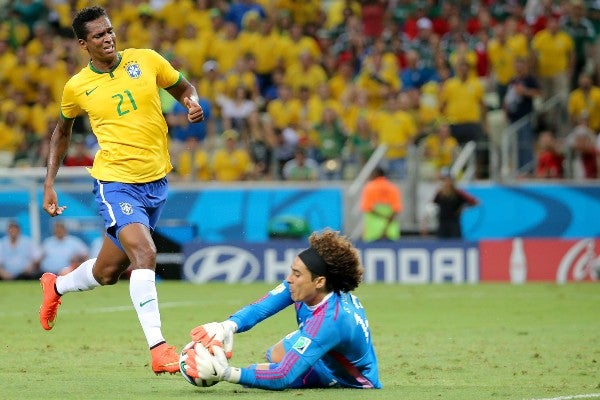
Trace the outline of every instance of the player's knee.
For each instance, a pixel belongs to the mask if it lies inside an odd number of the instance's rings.
[[[94,277],[99,284],[103,286],[108,285],[113,285],[117,283],[121,274],[125,270],[127,266],[119,266],[116,265],[112,266],[104,266],[104,267],[94,271]]]
[[[273,363],[278,363],[282,361],[285,355],[285,349],[282,342],[278,342],[278,343],[269,348],[265,354],[265,356],[268,362]]]
[[[156,248],[153,243],[140,243],[130,247],[128,252],[130,259],[131,264],[135,267],[139,267],[144,268],[152,267],[156,265],[156,256],[157,252]]]
[[[94,276],[100,285],[104,286],[109,285],[113,285],[119,281],[119,276],[122,274],[116,272],[112,273],[103,272],[100,276]]]

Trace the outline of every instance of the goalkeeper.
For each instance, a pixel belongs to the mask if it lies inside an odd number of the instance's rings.
[[[213,322],[194,328],[191,332],[193,340],[204,344],[188,350],[186,373],[196,378],[222,380],[251,387],[275,390],[290,388],[320,388],[335,387],[358,388],[381,388],[378,372],[378,364],[365,311],[358,298],[349,293],[361,283],[363,271],[357,251],[346,238],[331,230],[313,234],[309,238],[310,247],[300,252],[291,265],[291,271],[284,282],[257,301],[246,306],[221,323]],[[231,357],[233,333],[245,332],[263,320],[291,305],[295,306],[298,328],[266,351],[267,363],[254,364],[244,368],[231,367],[226,359]],[[204,371],[211,371],[211,376],[203,376]]]

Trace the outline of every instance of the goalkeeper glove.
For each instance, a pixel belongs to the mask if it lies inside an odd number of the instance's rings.
[[[218,322],[212,322],[193,328],[190,333],[193,341],[200,343],[206,348],[210,350],[212,346],[215,342],[221,344],[225,352],[227,359],[232,358],[233,340],[233,335],[237,330],[237,324],[229,319],[220,323]]]
[[[228,362],[225,352],[221,346],[213,344],[209,349],[201,345],[197,345],[187,350],[186,369],[186,373],[192,377],[207,380],[214,380],[225,381],[233,383],[239,383],[241,376],[241,371],[239,368],[231,367]]]

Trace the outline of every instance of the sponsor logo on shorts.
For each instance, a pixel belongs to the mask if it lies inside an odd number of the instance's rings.
[[[134,209],[132,205],[130,203],[124,202],[120,202],[122,203],[119,203],[122,213],[126,215],[130,215],[133,214]]]
[[[311,343],[311,339],[307,338],[308,337],[301,336],[292,347],[294,349],[299,353],[303,355]]]

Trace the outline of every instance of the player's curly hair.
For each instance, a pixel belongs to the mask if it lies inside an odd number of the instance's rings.
[[[82,8],[75,16],[72,23],[72,27],[76,38],[81,39],[86,39],[89,32],[87,31],[86,23],[93,21],[101,17],[107,16],[106,12],[103,7],[97,6]]]
[[[328,265],[326,275],[326,288],[328,291],[343,292],[349,292],[357,288],[362,280],[363,274],[363,268],[361,264],[358,251],[352,244],[349,239],[335,231],[330,230],[326,230],[321,233],[313,232],[308,239],[310,244]]]

